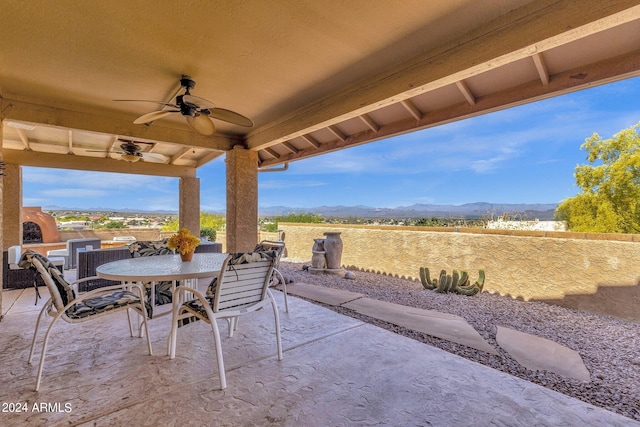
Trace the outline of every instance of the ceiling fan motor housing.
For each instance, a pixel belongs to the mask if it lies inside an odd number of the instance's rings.
[[[176,97],[176,103],[180,108],[180,112],[183,116],[196,117],[198,114],[197,110],[198,106],[194,104],[187,102],[183,101],[183,95],[181,95]]]
[[[186,75],[182,75],[182,77],[180,80],[180,85],[188,91],[194,88],[195,86],[195,81],[190,78],[190,76]]]

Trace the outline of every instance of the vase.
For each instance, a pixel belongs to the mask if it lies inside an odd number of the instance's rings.
[[[324,235],[326,236],[324,244],[325,256],[326,257],[327,269],[341,269],[341,259],[343,248],[343,243],[340,237],[341,232],[325,232]]]
[[[312,248],[312,252],[321,252],[325,251],[324,247],[324,243],[325,239],[323,238],[314,238],[314,244]]]
[[[322,269],[326,268],[326,259],[325,252],[323,251],[313,251],[311,262],[311,267],[315,269]]]
[[[181,258],[182,262],[187,262],[191,261],[194,254],[194,250],[191,251],[185,254],[180,253]]]

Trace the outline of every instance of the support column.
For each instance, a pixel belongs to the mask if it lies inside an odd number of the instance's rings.
[[[200,179],[193,177],[181,177],[179,183],[179,227],[187,227],[192,233],[198,237],[200,236]]]
[[[4,273],[3,269],[9,267],[2,265],[5,263],[0,263],[0,322],[3,317],[2,297],[3,293],[2,291],[4,283],[3,282]],[[4,178],[6,177],[0,175],[0,212],[4,212]],[[3,162],[3,118],[0,114],[0,162]],[[4,214],[0,218],[0,242],[3,242]]]
[[[239,252],[252,251],[258,240],[258,156],[257,152],[245,149],[240,146],[236,146],[230,151],[226,153],[226,167],[226,252]]]
[[[14,164],[7,164],[4,172],[5,176],[2,179],[3,183],[2,204],[2,225],[3,235],[2,233],[3,250],[15,245],[22,245],[23,240],[22,211],[22,167]]]

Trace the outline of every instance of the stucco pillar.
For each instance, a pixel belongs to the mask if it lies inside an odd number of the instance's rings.
[[[179,226],[188,228],[193,234],[199,237],[200,235],[200,179],[193,177],[181,177],[179,183]]]
[[[3,248],[6,250],[9,246],[21,245],[23,240],[22,213],[22,167],[14,164],[7,164],[5,170],[5,176],[3,177],[2,210]]]
[[[2,313],[4,312],[2,306],[2,297],[3,293],[2,291],[4,283],[3,282],[3,269],[6,267],[0,261],[0,319],[1,321],[3,316]],[[0,176],[0,212],[4,212],[4,176]],[[0,162],[3,162],[3,118],[0,114]],[[4,214],[0,216],[0,242],[3,242]]]
[[[236,145],[231,151],[227,152],[226,157],[226,248],[227,252],[238,252],[251,251],[257,243],[258,232],[258,153],[248,150]]]

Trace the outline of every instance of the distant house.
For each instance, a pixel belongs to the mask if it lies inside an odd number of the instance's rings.
[[[490,229],[519,230],[542,231],[566,231],[566,222],[562,221],[542,221],[538,220],[528,221],[517,221],[503,220],[499,218],[498,220],[492,220],[487,223],[487,228]]]
[[[92,224],[88,221],[81,221],[78,220],[74,221],[66,221],[57,223],[58,230],[59,229],[70,229],[79,230],[84,229],[90,226]]]

